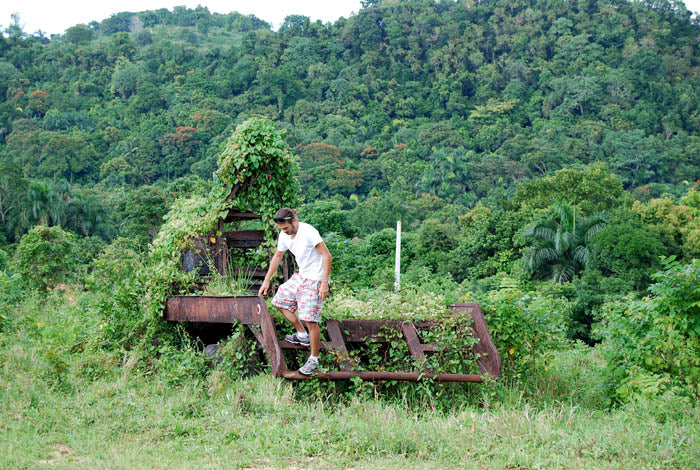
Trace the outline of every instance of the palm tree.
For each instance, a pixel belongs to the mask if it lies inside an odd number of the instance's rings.
[[[49,181],[32,180],[18,199],[18,205],[13,214],[13,220],[9,223],[13,228],[15,240],[18,240],[35,225],[42,225],[49,226],[62,225],[65,219],[65,208],[68,188],[61,185],[55,185]]]
[[[537,272],[548,272],[553,280],[560,283],[569,281],[577,271],[586,266],[592,256],[590,244],[591,240],[606,224],[606,214],[602,212],[577,220],[575,208],[565,202],[561,201],[550,207],[552,214],[531,224],[524,229],[523,234],[524,238],[540,242],[524,255],[524,270],[531,275]]]
[[[109,241],[113,236],[114,229],[108,213],[100,201],[95,196],[87,196],[81,191],[75,191],[66,207],[65,228],[73,231],[85,237],[93,236],[97,236]]]
[[[11,164],[0,164],[0,222],[6,227],[8,213],[12,210],[16,208],[19,196],[26,187],[28,182],[22,176],[21,170],[18,166]]]

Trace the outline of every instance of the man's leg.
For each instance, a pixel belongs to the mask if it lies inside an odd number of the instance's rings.
[[[316,322],[305,321],[308,329],[310,344],[310,355],[314,357],[318,357],[320,349],[320,331],[319,324]]]
[[[298,307],[297,298],[298,296],[297,291],[301,279],[297,272],[290,279],[279,287],[273,299],[272,303],[275,308],[282,313],[285,318],[293,325],[298,333],[306,334],[306,330],[300,322],[296,314],[291,310],[296,310]]]
[[[289,310],[275,305],[275,308],[282,313],[287,320],[292,323],[298,333],[306,333],[306,331],[301,323],[298,319],[295,313],[294,313]],[[317,330],[319,325],[316,325]]]
[[[321,317],[321,311],[323,302],[318,295],[318,287],[321,281],[308,281],[308,285],[304,286],[303,292],[298,298],[299,318],[304,321],[309,333],[309,342],[311,347],[310,356],[306,362],[298,371],[305,375],[310,375],[317,369],[319,362],[318,357],[320,349],[320,331],[319,324]]]

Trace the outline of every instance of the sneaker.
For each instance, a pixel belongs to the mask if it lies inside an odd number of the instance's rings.
[[[309,358],[303,366],[298,370],[301,374],[306,375],[310,375],[317,369],[318,365],[318,359],[315,359]]]
[[[299,338],[299,337],[298,333],[295,333],[291,335],[286,335],[284,339],[290,343],[308,347],[309,345],[310,347],[310,342],[308,336],[304,339]]]

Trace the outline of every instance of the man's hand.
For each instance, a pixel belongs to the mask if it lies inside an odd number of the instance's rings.
[[[325,299],[329,294],[329,288],[328,281],[324,280],[322,280],[319,289],[319,295],[320,299]]]
[[[268,280],[264,280],[258,291],[258,296],[262,296],[267,295],[267,293],[269,289],[270,282]]]

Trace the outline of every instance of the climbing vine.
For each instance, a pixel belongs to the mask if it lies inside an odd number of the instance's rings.
[[[224,146],[218,160],[220,168],[214,173],[209,192],[177,200],[167,215],[158,235],[151,246],[148,262],[144,269],[143,284],[144,293],[142,307],[145,313],[146,340],[154,338],[159,331],[168,328],[160,320],[168,296],[191,293],[202,286],[197,284],[199,277],[196,271],[188,273],[181,269],[182,251],[194,247],[197,240],[214,241],[220,236],[218,223],[229,211],[252,212],[261,216],[265,235],[261,250],[271,249],[275,246],[276,236],[273,219],[274,213],[282,206],[294,207],[297,201],[298,189],[294,159],[284,139],[283,133],[270,121],[257,118],[251,118],[238,126]]]

